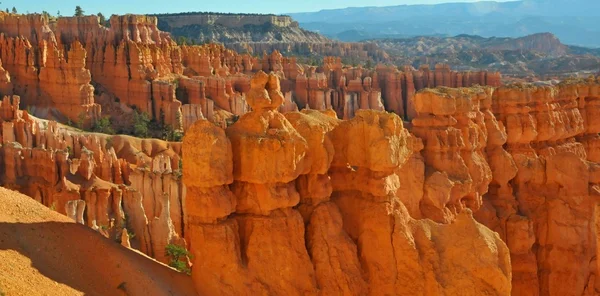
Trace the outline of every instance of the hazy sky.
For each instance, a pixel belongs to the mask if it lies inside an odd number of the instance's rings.
[[[140,14],[174,12],[203,11],[228,12],[263,13],[273,13],[277,14],[284,13],[317,11],[323,9],[370,6],[388,6],[406,4],[432,4],[450,2],[478,2],[478,0],[374,0],[367,1],[363,0],[262,0],[258,1],[246,0],[95,0],[91,1],[87,0],[0,0],[2,9],[16,7],[19,13],[47,11],[55,15],[59,9],[62,16],[73,15],[75,5],[80,5],[84,10],[86,14],[94,14],[101,12],[106,15],[114,14],[135,13]],[[496,0],[502,2],[508,0]]]

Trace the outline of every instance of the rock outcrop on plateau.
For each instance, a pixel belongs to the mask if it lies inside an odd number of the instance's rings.
[[[250,43],[258,42],[265,43],[278,43],[293,44],[302,42],[319,44],[325,42],[332,42],[331,40],[315,32],[305,30],[299,27],[298,23],[288,16],[282,16],[263,14],[226,14],[202,12],[190,12],[186,13],[162,14],[152,15],[158,18],[158,27],[163,31],[168,32],[177,38],[184,38],[189,42],[202,43],[206,41],[229,44]]]

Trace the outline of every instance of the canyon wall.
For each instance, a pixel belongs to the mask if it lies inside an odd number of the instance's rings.
[[[74,122],[84,121],[86,126],[90,126],[101,117],[101,106],[95,102],[97,91],[92,84],[98,86],[109,94],[112,100],[135,106],[154,117],[159,119],[159,114],[164,114],[167,122],[179,128],[181,124],[175,120],[181,112],[173,90],[168,87],[162,87],[160,83],[153,88],[152,81],[161,76],[182,73],[181,56],[180,50],[167,34],[156,29],[156,18],[131,15],[110,17],[111,29],[101,26],[96,16],[82,17],[61,17],[54,23],[49,23],[47,19],[40,14],[21,15],[0,13],[0,40],[2,47],[0,54],[4,67],[12,79],[13,88],[11,93],[2,93],[2,95],[15,94],[20,96],[24,104],[31,107],[30,111],[41,117]]]
[[[130,233],[131,246],[163,262],[168,263],[165,253],[165,245],[172,243],[184,246],[183,231],[182,201],[185,195],[185,189],[181,183],[180,152],[181,143],[170,143],[153,139],[141,139],[125,136],[111,136],[102,134],[84,133],[52,121],[40,120],[19,109],[20,97],[6,95],[0,103],[0,118],[2,122],[0,154],[1,173],[0,178],[2,186],[19,191],[30,196],[39,202],[98,231],[108,238],[119,241],[124,230]]]
[[[498,143],[504,143],[512,161],[507,161],[507,154],[502,151],[502,158],[491,157],[492,170],[497,170],[500,177],[490,188],[489,198],[484,201],[484,206],[478,214],[478,219],[499,233],[509,245],[514,274],[513,287],[517,295],[598,295],[598,267],[596,261],[596,253],[598,234],[596,230],[598,197],[598,153],[597,148],[599,127],[596,117],[598,112],[599,84],[592,79],[585,81],[564,81],[558,88],[548,87],[517,86],[501,87],[494,92],[491,110],[499,122],[506,127],[506,133]]]
[[[0,95],[19,95],[23,105],[32,115],[65,123],[74,123],[81,127],[90,127],[102,117],[109,117],[113,124],[123,130],[132,125],[133,112],[147,113],[149,117],[178,130],[186,130],[196,119],[205,118],[222,126],[250,110],[245,98],[250,86],[250,75],[260,70],[276,72],[282,80],[285,103],[280,110],[285,111],[308,108],[319,109],[333,108],[340,118],[352,118],[357,109],[385,110],[395,112],[407,120],[414,116],[411,98],[417,90],[427,87],[443,86],[500,85],[500,74],[483,72],[465,73],[454,72],[442,64],[434,70],[379,66],[373,69],[365,69],[343,66],[339,58],[325,57],[322,68],[298,64],[295,58],[285,58],[276,49],[269,55],[258,47],[254,52],[263,53],[262,57],[242,54],[215,44],[199,46],[178,46],[168,34],[158,29],[157,17],[135,15],[111,16],[110,27],[104,27],[96,16],[74,17],[60,17],[53,23],[40,14],[19,15],[0,12]],[[296,46],[321,55],[349,56],[354,55],[364,58],[377,49],[374,44],[291,42]]]
[[[24,104],[31,106],[37,113],[46,117],[56,118],[62,120],[78,121],[80,117],[87,123],[93,122],[100,117],[101,107],[94,102],[94,88],[91,84],[90,71],[85,68],[86,53],[80,42],[75,41],[64,44],[57,43],[54,35],[48,25],[40,15],[15,15],[1,12],[0,17],[0,56],[4,69],[8,73],[12,88],[4,86],[1,90],[0,96],[6,95],[17,94],[21,96]]]
[[[475,221],[470,211],[463,211],[455,216],[452,224],[438,224],[429,220],[418,220],[411,217],[396,191],[401,185],[397,174],[422,147],[422,142],[407,131],[398,115],[377,111],[360,110],[352,120],[340,121],[331,110],[323,112],[310,110],[282,114],[276,110],[284,101],[277,76],[260,72],[252,79],[247,99],[253,111],[241,116],[236,123],[224,130],[204,120],[197,121],[189,130],[183,144],[183,153],[185,162],[184,181],[189,191],[184,207],[187,212],[186,235],[193,258],[192,276],[199,293],[229,295],[249,294],[346,295],[509,295],[511,274],[509,251],[498,235]]]
[[[348,119],[352,118],[357,110],[361,109],[384,110],[398,114],[407,122],[416,116],[413,97],[417,91],[426,88],[432,88],[440,86],[455,87],[464,87],[476,85],[500,86],[500,74],[483,71],[479,72],[462,72],[452,71],[447,65],[439,64],[434,70],[424,67],[417,70],[409,66],[399,69],[394,66],[379,65],[373,69],[364,69],[360,67],[345,67],[341,62],[341,58],[331,57],[325,57],[323,67],[314,67],[297,65],[294,58],[284,58],[279,52],[273,52],[270,56],[263,56],[263,71],[275,71],[280,77],[284,77],[282,81],[282,90],[286,92],[290,91],[293,102],[301,109],[305,108],[323,110],[330,108],[336,111],[339,118]]]
[[[231,94],[233,89],[243,91],[247,109],[234,124],[216,125],[204,119],[191,120],[183,144],[157,140],[86,133],[49,121],[38,119],[19,109],[19,96],[5,96],[0,106],[2,186],[13,188],[119,242],[124,229],[131,234],[131,246],[166,263],[165,246],[169,244],[187,245],[193,256],[192,275],[200,291],[210,294],[266,293],[379,295],[383,294],[594,295],[598,293],[596,253],[597,244],[596,217],[600,161],[597,112],[600,84],[595,80],[566,81],[556,86],[517,85],[494,87],[416,89],[409,99],[415,114],[409,124],[393,113],[357,108],[351,117],[341,121],[333,105],[294,112],[285,88],[294,86],[279,73],[266,74],[259,72],[250,80],[240,75],[240,81],[216,87],[216,94]],[[368,96],[364,82],[379,81],[379,74],[348,85]],[[285,75],[299,71],[292,64],[283,62],[279,71]],[[322,74],[322,85],[341,76]],[[439,78],[454,84],[466,79]],[[279,67],[277,63],[264,62],[263,67]],[[198,86],[198,100],[207,90]],[[352,68],[341,71],[347,76],[354,73]],[[251,61],[237,60],[237,68]]]
[[[511,85],[494,89],[477,87],[466,89],[440,88],[420,91],[414,98],[417,114],[410,130],[424,141],[423,157],[425,168],[423,195],[420,205],[421,215],[441,223],[449,223],[467,207],[473,211],[477,220],[497,232],[509,247],[512,266],[512,295],[598,295],[596,252],[597,243],[596,208],[598,204],[597,153],[598,130],[595,117],[597,112],[596,102],[600,94],[598,81],[594,79],[566,81],[556,86]]]
[[[194,123],[184,140],[183,156],[189,170],[184,172],[184,181],[190,192],[183,209],[188,210],[186,239],[194,256],[193,276],[199,290],[209,294],[265,293],[379,295],[383,294],[456,295],[598,295],[596,252],[597,245],[598,164],[596,116],[600,85],[596,79],[566,81],[557,86],[514,85],[502,87],[438,88],[418,91],[412,99],[416,114],[407,130],[395,114],[360,109],[351,120],[340,121],[333,110],[280,113],[274,110],[286,100],[271,76],[259,73],[253,78],[247,99],[253,109],[225,131],[203,120]],[[477,258],[469,259],[471,252],[454,250],[466,246],[477,251]],[[216,143],[212,147],[199,149],[203,142]],[[276,282],[266,275],[273,273],[281,274]],[[449,254],[461,254],[459,264]],[[486,236],[486,245],[476,241]],[[481,223],[498,233],[490,233]]]

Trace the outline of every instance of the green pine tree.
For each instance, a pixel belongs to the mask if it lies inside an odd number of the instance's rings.
[[[99,19],[100,24],[103,25],[106,23],[106,19],[104,15],[103,15],[100,11],[97,15]]]
[[[75,11],[75,12],[74,16],[79,17],[84,16],[84,11],[80,6],[76,6]]]

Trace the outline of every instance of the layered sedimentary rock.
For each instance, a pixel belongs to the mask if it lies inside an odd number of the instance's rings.
[[[476,211],[481,207],[482,197],[487,191],[492,178],[492,172],[486,160],[485,150],[490,132],[497,132],[486,126],[485,114],[481,110],[487,110],[491,104],[491,88],[474,87],[457,89],[441,88],[426,90],[418,93],[414,98],[415,108],[418,115],[412,122],[413,126],[411,130],[416,136],[422,139],[425,145],[422,154],[426,165],[423,198],[420,204],[421,210],[426,217],[442,223],[449,223],[454,220],[456,214],[462,212],[466,208]]]
[[[253,109],[224,131],[208,122],[200,120],[189,129],[183,147],[185,164],[184,177],[188,192],[185,207],[187,214],[186,234],[194,260],[192,276],[200,293],[233,295],[258,293],[378,295],[387,294],[400,295],[411,294],[434,295],[460,293],[470,295],[508,295],[510,291],[510,263],[506,246],[496,234],[476,222],[467,210],[457,216],[453,224],[443,225],[412,218],[395,192],[401,186],[395,173],[422,145],[405,129],[399,117],[389,113],[359,110],[353,120],[339,121],[334,112],[305,111],[287,113],[285,117],[275,110],[283,101],[277,76],[259,73],[254,76],[247,99]],[[482,247],[475,261],[451,254],[466,254],[475,244]],[[206,141],[214,145],[200,147]]]
[[[10,74],[13,86],[10,92],[4,87],[3,95],[8,95],[13,93],[21,96],[25,104],[32,106],[35,113],[51,118],[56,118],[60,120],[82,121],[86,124],[90,124],[100,117],[101,107],[94,102],[94,89],[91,83],[90,71],[85,68],[86,52],[80,43],[75,41],[62,44],[56,41],[56,37],[44,19],[41,15],[19,15],[0,13],[0,41],[1,47],[0,58],[3,62],[4,67]]]
[[[505,160],[496,162],[494,170],[505,172],[490,192],[486,209],[479,214],[480,220],[501,233],[511,249],[514,276],[513,285],[516,295],[594,295],[598,293],[598,268],[595,262],[597,241],[596,218],[596,209],[598,202],[596,145],[598,133],[595,115],[597,111],[595,102],[599,97],[597,81],[565,82],[557,87],[512,86],[500,88],[495,91],[492,109],[498,121],[506,127],[506,149],[515,162]],[[508,184],[504,183],[512,177]]]
[[[6,69],[11,75],[15,94],[20,95],[24,104],[28,105],[35,114],[47,118],[55,118],[62,121],[92,123],[101,117],[100,106],[94,102],[94,88],[91,83],[100,84],[103,91],[107,91],[112,100],[136,107],[158,119],[165,113],[165,122],[177,128],[181,128],[181,124],[172,113],[180,112],[175,97],[168,88],[158,85],[153,87],[152,83],[157,77],[183,73],[180,48],[171,40],[169,35],[156,29],[156,18],[135,15],[115,16],[111,18],[111,29],[101,26],[96,16],[59,18],[55,24],[49,24],[47,18],[37,14],[26,15],[2,14],[0,18],[0,40],[3,49],[0,54]]]
[[[311,108],[293,112],[302,102],[295,101],[287,75],[309,73],[318,77],[318,88],[352,79],[336,90],[359,93],[361,100],[376,92],[387,71],[365,76],[360,69],[331,67],[326,72],[300,66],[278,55],[269,55],[261,67],[280,69],[269,75],[259,72],[251,81],[243,74],[212,78],[227,81],[225,88],[206,89],[205,77],[181,79],[176,89],[155,79],[157,92],[170,94],[161,102],[172,102],[173,92],[188,90],[181,124],[189,126],[183,147],[176,143],[77,132],[52,122],[41,121],[20,110],[18,96],[6,96],[0,105],[3,185],[20,191],[117,241],[128,231],[132,246],[166,263],[165,248],[168,244],[188,245],[193,255],[193,276],[199,289],[206,294],[281,293],[375,295],[388,294],[595,295],[597,284],[595,212],[598,194],[599,130],[596,123],[599,85],[596,80],[568,81],[555,87],[522,85],[500,87],[442,88],[423,90],[409,95],[414,114],[409,125],[392,113],[354,108],[352,119],[340,120],[334,105]],[[242,93],[247,109],[235,123],[217,124],[202,119],[205,110],[219,121],[234,113],[213,107],[216,101],[233,107],[231,97],[214,101],[207,96]],[[402,87],[424,78],[395,70],[388,80]],[[225,62],[215,62],[217,54],[210,58],[212,71],[231,71]],[[185,186],[178,177],[182,148]],[[212,113],[205,109],[213,101]],[[229,63],[242,63],[232,58]]]
[[[165,253],[166,244],[182,244],[183,227],[182,202],[186,193],[179,179],[180,145],[151,139],[143,140],[125,136],[113,136],[81,133],[51,121],[42,121],[19,109],[20,98],[16,96],[5,96],[0,105],[2,125],[0,150],[2,170],[0,177],[2,186],[17,190],[30,196],[41,203],[90,227],[115,240],[120,240],[124,229],[131,234],[131,246],[163,262],[168,262]]]
[[[323,67],[312,67],[298,64],[296,58],[287,58],[277,51],[268,54],[264,53],[262,59],[253,58],[247,55],[238,55],[234,52],[219,46],[210,44],[202,46],[182,46],[186,77],[180,78],[176,96],[185,105],[201,105],[193,108],[199,108],[208,120],[215,121],[212,115],[216,110],[223,110],[236,115],[241,115],[249,111],[245,97],[250,88],[250,80],[248,75],[259,70],[275,72],[281,78],[281,89],[284,95],[284,104],[279,110],[283,112],[294,111],[300,109],[335,110],[339,118],[348,119],[352,118],[358,109],[385,110],[396,113],[406,119],[412,118],[416,115],[412,98],[417,91],[423,88],[445,85],[452,86],[470,86],[475,84],[496,86],[500,85],[498,73],[479,72],[475,73],[450,71],[447,66],[441,65],[434,72],[426,68],[415,70],[411,67],[405,67],[401,71],[394,67],[381,66],[371,70],[344,66],[339,58],[325,57]]]
[[[187,232],[195,270],[192,276],[203,293],[214,294],[275,293],[289,291],[300,293],[315,293],[314,271],[310,267],[310,260],[304,245],[304,225],[301,215],[291,207],[300,201],[293,182],[305,169],[306,141],[297,133],[283,115],[275,110],[283,101],[277,77],[259,73],[253,80],[249,103],[254,111],[243,115],[238,122],[225,131],[205,121],[197,121],[189,131],[183,146],[183,153],[192,156],[194,160],[189,164],[190,170],[184,170],[188,193],[186,200],[186,209],[190,209],[187,215]],[[207,151],[197,149],[197,145],[205,141],[204,137],[215,144]],[[210,178],[195,178],[201,170],[210,170]],[[270,276],[274,271],[279,275],[277,280]],[[271,158],[261,158],[256,156],[270,154]],[[236,217],[228,217],[233,212],[240,212]],[[245,170],[233,163],[243,163]],[[279,260],[263,264],[275,258]],[[214,250],[222,250],[219,255]],[[199,131],[198,136],[192,131]],[[227,269],[219,268],[225,265]]]
[[[260,70],[277,73],[281,80],[285,103],[279,110],[285,112],[308,108],[317,110],[334,109],[339,118],[350,119],[359,109],[385,110],[397,113],[407,121],[415,116],[412,97],[417,90],[426,87],[444,86],[499,85],[498,73],[460,73],[451,71],[447,66],[440,65],[433,71],[379,66],[372,70],[342,66],[340,58],[325,57],[322,68],[298,64],[296,57],[285,58],[276,48],[255,49],[248,54],[241,54],[217,44],[197,46],[177,45],[168,34],[157,29],[157,17],[135,15],[111,16],[110,27],[104,27],[96,16],[74,17],[59,17],[55,23],[38,14],[24,15],[1,13],[0,18],[0,59],[4,65],[0,69],[0,95],[18,94],[32,113],[38,116],[88,127],[102,117],[109,117],[120,130],[126,130],[134,111],[146,113],[152,118],[177,130],[186,130],[196,119],[205,118],[222,126],[251,110],[244,99],[250,88],[250,75]],[[375,44],[320,43],[316,44],[298,42],[294,52],[314,52],[319,55],[354,56],[358,59],[384,60],[385,53],[378,52]],[[252,56],[262,53],[262,57]]]
[[[282,92],[291,94],[291,101],[297,105],[299,109],[315,109],[320,110],[331,109],[335,110],[339,118],[348,119],[353,117],[356,111],[361,109],[384,110],[396,113],[406,120],[413,119],[416,115],[413,97],[418,90],[440,86],[457,87],[479,85],[500,86],[500,73],[476,72],[463,72],[451,71],[447,65],[439,64],[433,72],[427,66],[417,70],[409,66],[400,69],[396,67],[379,65],[373,69],[364,69],[360,67],[349,67],[342,65],[341,58],[325,57],[322,67],[299,66],[294,58],[286,58],[276,51],[269,55],[263,55],[263,70],[276,72],[282,78]]]
[[[114,99],[128,105],[135,105],[140,111],[150,114],[153,118],[160,119],[178,129],[181,129],[180,108],[174,94],[175,85],[166,86],[164,82],[155,82],[155,79],[169,75],[183,73],[181,50],[171,39],[169,35],[158,30],[156,26],[156,18],[144,16],[132,15],[119,16],[113,15],[110,20],[110,28],[103,27],[96,16],[82,17],[67,17],[58,19],[55,31],[58,39],[64,42],[79,40],[84,46],[88,54],[86,61],[86,66],[90,71],[94,82],[102,85]]]
[[[1,59],[0,61],[0,96],[5,96],[14,94],[13,93],[13,85],[11,81],[10,75],[2,66]]]
[[[0,14],[1,47],[0,94],[6,95],[0,105],[2,123],[0,157],[2,186],[13,188],[117,241],[129,237],[131,246],[166,263],[167,244],[187,245],[194,255],[193,278],[204,294],[317,294],[382,295],[386,294],[463,295],[596,295],[600,289],[598,282],[596,213],[600,162],[598,127],[599,84],[596,80],[568,81],[556,86],[500,86],[498,73],[452,71],[445,65],[419,69],[378,66],[373,69],[343,66],[340,59],[326,58],[322,67],[303,65],[276,52],[258,57],[242,55],[218,45],[178,46],[156,27],[153,19],[135,16],[113,17],[111,29],[100,26],[95,18],[64,18],[52,26],[37,17]],[[50,121],[39,120],[20,107],[50,119],[56,111],[74,121],[83,113],[90,122],[101,114],[94,91],[114,102],[137,107],[187,133],[185,143],[83,133]],[[182,164],[186,185],[180,178]]]
[[[413,119],[411,131],[424,140],[424,148],[422,153],[424,166],[423,195],[419,204],[422,217],[445,223],[451,222],[469,207],[478,220],[499,233],[510,249],[513,275],[512,295],[596,295],[597,285],[595,212],[598,199],[596,172],[598,166],[596,146],[598,135],[595,125],[595,102],[598,96],[598,83],[594,80],[581,81],[568,81],[556,87],[524,85],[507,86],[496,89],[477,87],[462,89],[441,88],[421,91],[413,98],[418,116]],[[422,180],[412,177],[409,184],[417,184]],[[417,156],[414,167],[419,168],[420,162]]]

